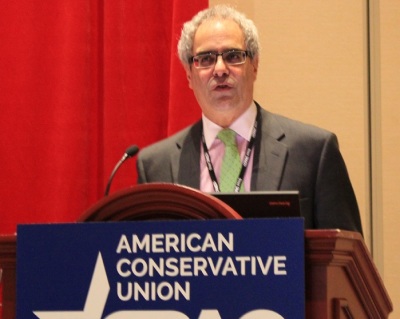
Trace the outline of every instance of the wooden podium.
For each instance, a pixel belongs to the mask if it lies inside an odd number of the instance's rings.
[[[341,319],[358,318],[387,318],[392,310],[392,304],[374,263],[361,235],[354,232],[335,230],[305,230],[306,319],[322,319],[335,318]],[[170,184],[157,184],[140,185],[118,192],[101,200],[81,216],[77,222],[104,221],[165,220],[176,219],[214,219],[218,218],[241,219],[239,215],[230,207],[216,198],[187,187]],[[15,319],[16,281],[16,236],[0,236],[0,267],[2,294],[0,319]]]

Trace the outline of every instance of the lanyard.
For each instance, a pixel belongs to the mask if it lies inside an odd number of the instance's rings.
[[[254,144],[256,136],[259,119],[259,110],[257,110],[257,115],[254,124],[250,140],[247,145],[245,155],[242,163],[242,167],[235,186],[234,192],[239,192],[243,181],[246,170],[247,169],[251,154]],[[204,132],[202,132],[202,141],[204,153],[205,160],[214,189],[215,192],[220,192],[220,188],[215,173],[215,171],[212,164],[210,155],[205,141]]]

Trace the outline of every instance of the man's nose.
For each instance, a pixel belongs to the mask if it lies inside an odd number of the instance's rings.
[[[222,76],[229,73],[229,69],[228,69],[227,65],[223,59],[222,56],[217,56],[217,59],[214,68],[214,76]]]

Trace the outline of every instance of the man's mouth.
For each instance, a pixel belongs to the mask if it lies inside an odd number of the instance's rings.
[[[222,85],[217,85],[215,86],[215,90],[224,90],[232,88],[228,85],[226,84],[220,84]]]

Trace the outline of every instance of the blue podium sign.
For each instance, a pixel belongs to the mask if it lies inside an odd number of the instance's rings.
[[[305,306],[304,265],[304,236],[303,219],[257,219],[235,220],[119,222],[37,225],[19,225],[18,230],[17,251],[17,319],[173,319],[299,319],[304,318]]]

